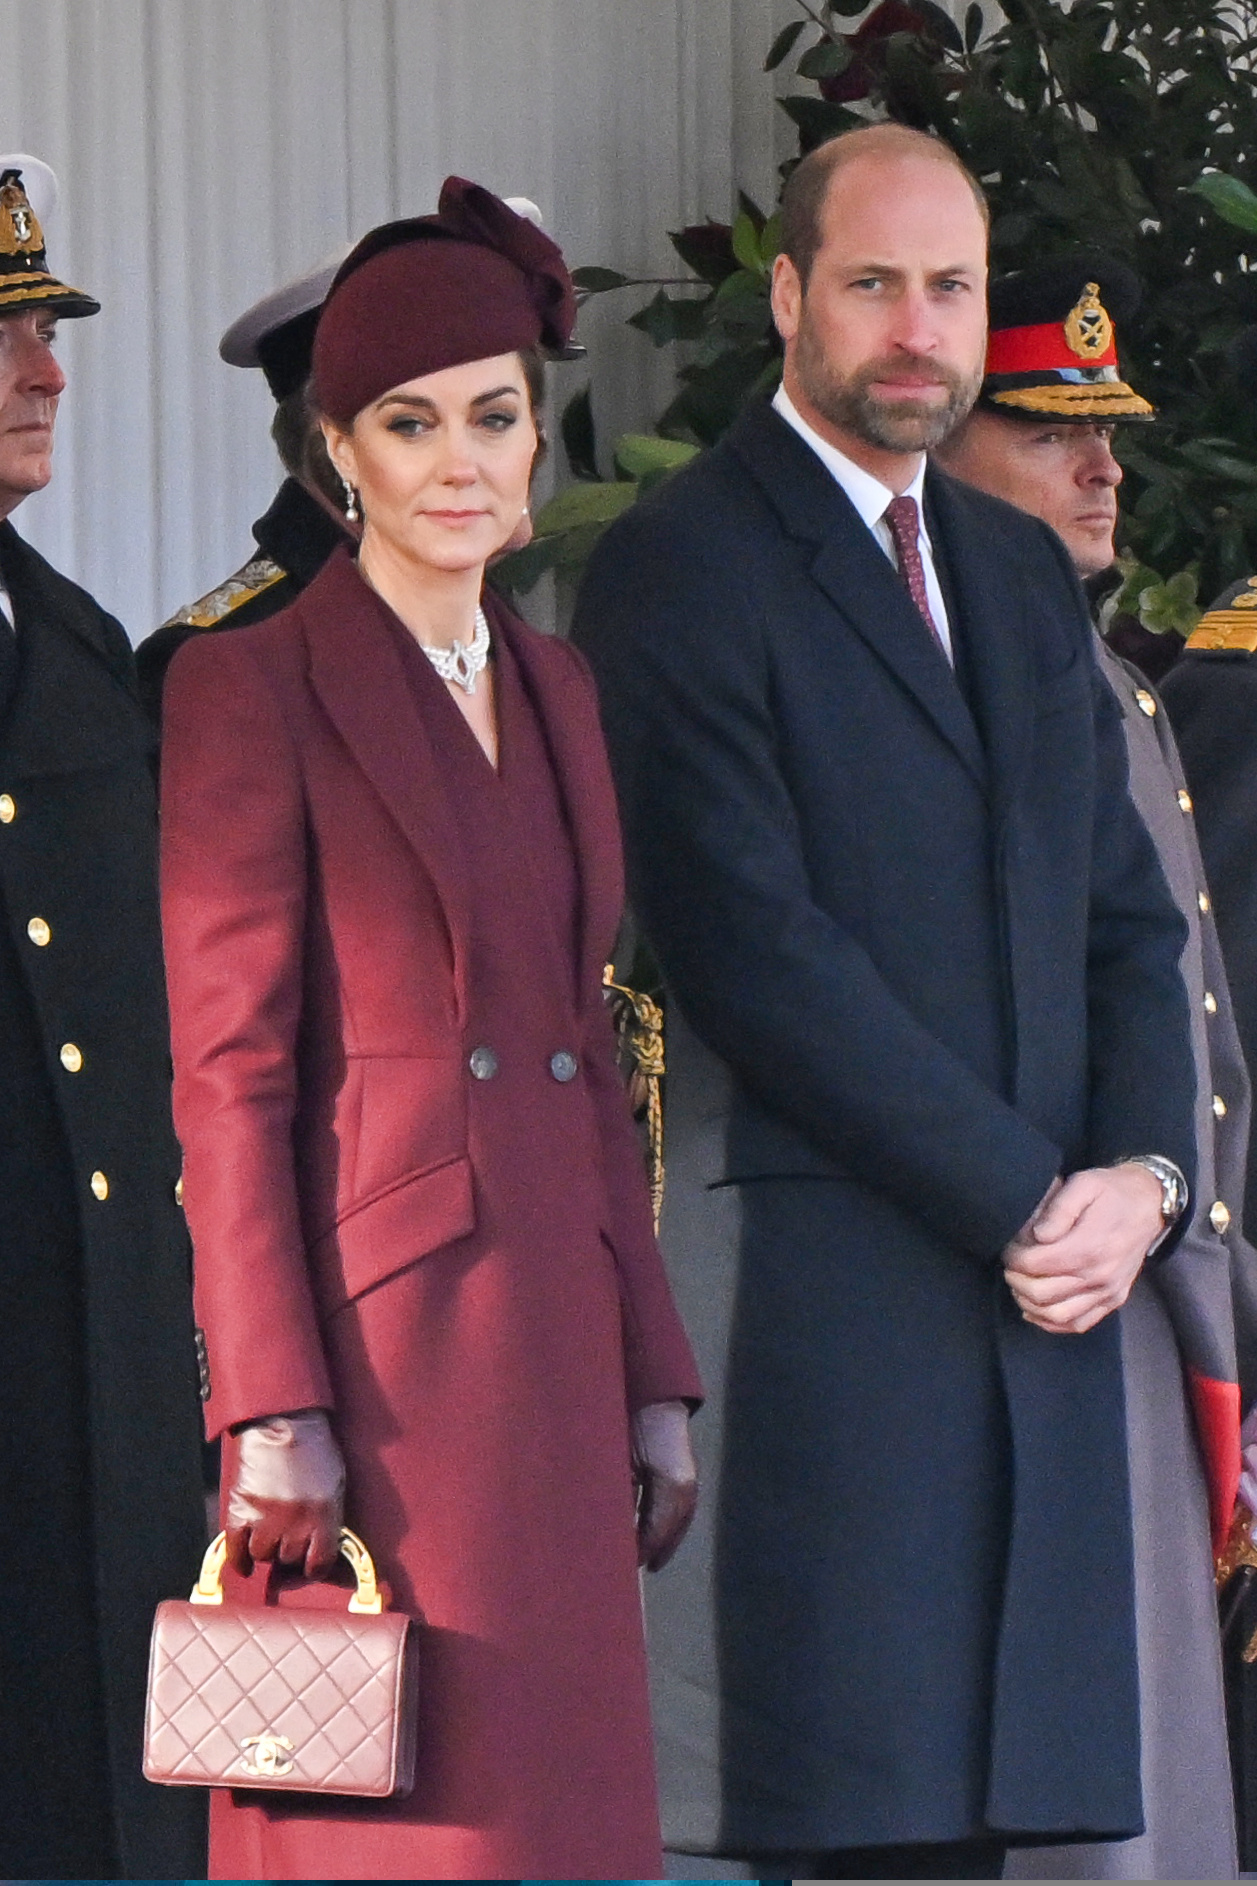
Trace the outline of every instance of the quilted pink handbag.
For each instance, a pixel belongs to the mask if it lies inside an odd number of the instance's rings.
[[[358,1582],[346,1609],[291,1609],[224,1601],[221,1578],[226,1552],[225,1534],[211,1542],[190,1601],[168,1600],[158,1605],[151,1639],[143,1766],[145,1777],[159,1783],[322,1793],[380,1798],[408,1793],[414,1781],[418,1662],[416,1629],[409,1617],[384,1610],[370,1554],[356,1534],[342,1528],[339,1546]]]

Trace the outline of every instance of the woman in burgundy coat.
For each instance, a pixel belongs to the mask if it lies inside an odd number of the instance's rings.
[[[482,587],[484,566],[520,525],[537,441],[538,349],[567,343],[575,304],[558,249],[487,192],[450,178],[437,216],[378,229],[344,263],[315,344],[315,380],[331,452],[365,520],[359,556],[339,551],[293,607],[262,625],[188,644],[173,662],[165,699],[163,892],[187,1211],[195,1243],[211,1434],[226,1434],[225,1519],[239,1589],[262,1600],[269,1558],[315,1573],[329,1563],[342,1509],[368,1542],[397,1604],[422,1620],[419,1761],[412,1795],[384,1803],[217,1792],[212,1803],[211,1876],[277,1878],[651,1877],[661,1870],[637,1573],[664,1560],[686,1527],[695,1492],[684,1424],[700,1388],[653,1241],[646,1187],[599,984],[622,902],[618,832],[591,681],[567,644],[532,633]]]

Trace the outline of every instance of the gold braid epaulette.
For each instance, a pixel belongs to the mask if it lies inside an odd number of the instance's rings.
[[[286,577],[287,572],[270,558],[260,557],[252,560],[208,594],[173,614],[163,626],[179,623],[199,629],[212,628],[225,617]]]
[[[1252,1537],[1253,1518],[1241,1501],[1236,1503],[1229,1535],[1223,1551],[1215,1558],[1215,1582],[1218,1593],[1222,1594],[1236,1573],[1246,1568],[1257,1568],[1257,1550]],[[1257,1663],[1257,1631],[1253,1631],[1241,1652],[1242,1661],[1247,1664]]]
[[[618,1038],[632,1060],[634,1072],[641,1077],[646,1089],[646,1115],[648,1150],[648,1174],[655,1231],[659,1231],[665,1183],[661,1078],[665,1072],[663,1021],[662,1011],[652,998],[614,981],[614,965],[606,964],[603,977],[604,987],[620,999],[613,1005],[613,1017]]]
[[[1233,596],[1230,601],[1209,610],[1200,620],[1185,644],[1193,652],[1210,651],[1250,654],[1257,653],[1257,579],[1250,579],[1248,588]]]

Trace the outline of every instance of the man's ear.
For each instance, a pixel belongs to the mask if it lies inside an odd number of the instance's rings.
[[[771,284],[771,304],[774,321],[783,343],[788,344],[794,340],[800,323],[803,298],[803,288],[797,268],[789,256],[779,253],[774,260]]]

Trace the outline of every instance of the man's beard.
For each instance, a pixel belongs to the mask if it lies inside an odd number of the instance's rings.
[[[826,419],[873,447],[899,453],[918,452],[936,447],[963,421],[975,402],[982,382],[982,366],[968,375],[935,360],[906,354],[870,362],[846,379],[840,379],[830,367],[805,315],[798,331],[795,365],[799,382],[810,403]],[[906,369],[924,371],[946,389],[947,399],[941,406],[923,406],[920,400],[873,399],[869,389],[875,383],[892,381]]]

